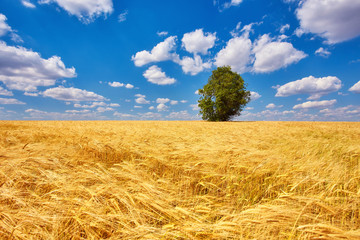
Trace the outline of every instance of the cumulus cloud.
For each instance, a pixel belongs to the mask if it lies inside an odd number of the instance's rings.
[[[138,52],[134,55],[132,57],[132,61],[134,61],[135,66],[141,67],[149,63],[164,61],[169,60],[174,60],[178,59],[178,55],[177,54],[173,52],[176,46],[176,37],[174,36],[170,36],[163,41],[156,45],[150,52],[145,50]]]
[[[156,101],[156,103],[162,104],[160,103],[164,104],[170,101],[170,99],[168,98],[157,98]]]
[[[125,85],[125,88],[130,89],[134,88],[134,85],[128,83],[128,84]]]
[[[352,39],[360,35],[360,1],[346,0],[304,0],[296,12],[297,18],[299,19],[301,28],[304,32],[310,32],[325,38],[327,43],[334,44]]]
[[[109,82],[108,85],[112,87],[124,87],[130,89],[134,88],[134,85],[130,84],[126,84],[114,81],[115,82]]]
[[[330,53],[327,49],[325,49],[322,47],[321,47],[315,51],[315,55],[322,56],[320,57],[325,57],[325,58],[330,56],[331,55],[331,51]]]
[[[109,86],[114,87],[122,87],[125,85],[123,83],[117,82],[109,82],[109,84],[108,82]]]
[[[12,92],[7,90],[0,86],[0,95],[7,96],[13,96],[13,93]]]
[[[166,75],[158,66],[154,65],[147,69],[143,74],[144,77],[150,82],[154,84],[161,85],[170,85],[175,83],[177,81],[173,78],[167,77]]]
[[[319,108],[328,107],[333,105],[338,101],[335,99],[331,100],[315,101],[310,101],[295,105],[293,108],[294,109],[302,109]]]
[[[137,97],[135,100],[136,103],[141,104],[150,104],[150,101],[149,101],[145,99],[147,97],[144,95],[140,94],[136,94],[135,97]]]
[[[178,101],[174,100],[171,100],[170,103],[171,105],[175,105],[178,104]]]
[[[356,93],[360,93],[360,81],[358,82],[352,86],[349,90],[350,91]]]
[[[27,0],[23,0],[21,1],[23,5],[24,6],[28,8],[36,8],[36,6],[32,3]]]
[[[208,49],[212,48],[214,46],[216,39],[216,33],[205,33],[204,35],[203,29],[198,29],[194,31],[189,33],[185,33],[182,39],[182,46],[189,52],[195,54],[199,53],[204,54],[204,55],[208,53]]]
[[[330,109],[328,108],[318,111],[322,114],[328,118],[329,117],[331,117],[336,120],[338,119],[341,120],[347,119],[352,120],[356,119],[355,120],[359,119],[360,115],[360,106],[357,106],[350,105],[346,106],[337,108],[332,108]]]
[[[189,57],[185,57],[177,62],[181,65],[183,72],[187,74],[194,75],[198,74],[198,73],[210,68],[211,68],[212,64],[211,62],[206,62],[204,63],[199,55],[195,55],[194,58]]]
[[[267,105],[266,108],[272,109],[277,107],[276,106],[274,103],[273,103],[271,103]]]
[[[262,96],[258,93],[253,91],[250,92],[251,100],[254,101],[260,98]]]
[[[15,104],[20,105],[27,104],[23,102],[13,98],[0,98],[0,104],[8,105],[11,104]]]
[[[169,107],[164,104],[165,103],[160,103],[159,105],[158,103],[157,109],[159,112],[162,111],[166,111]]]
[[[287,66],[291,64],[296,63],[307,56],[305,53],[294,48],[292,44],[283,41],[285,38],[281,36],[276,39],[271,37],[267,34],[265,34],[260,37],[253,43],[249,38],[249,34],[251,31],[251,27],[255,24],[250,24],[243,27],[241,36],[237,36],[233,33],[234,37],[228,41],[226,46],[221,50],[218,53],[215,58],[215,65],[219,67],[220,66],[229,65],[235,72],[242,73],[252,70],[251,71],[259,73],[265,73],[274,71]]]
[[[260,72],[262,73],[275,71],[276,70],[287,66],[291,64],[296,63],[307,56],[305,53],[294,48],[292,44],[287,42],[275,41],[268,36],[270,35],[265,34],[256,41],[254,45],[253,51],[255,55],[255,60],[253,68],[253,72]]]
[[[58,100],[69,101],[102,101],[107,100],[106,98],[93,92],[88,91],[72,87],[68,88],[67,88],[60,86],[61,87],[51,88],[46,90],[41,94],[45,97],[48,97],[53,98]]]
[[[341,80],[336,77],[332,76],[324,77],[320,78],[316,78],[312,76],[309,76],[296,81],[290,82],[277,88],[277,92],[275,96],[278,97],[285,97],[293,95],[302,94],[310,94],[309,100],[319,99],[321,96],[337,91],[341,88]]]
[[[227,65],[231,66],[232,70],[241,73],[248,71],[248,65],[251,61],[250,55],[251,53],[252,43],[250,39],[245,35],[241,35],[243,36],[233,38],[229,40],[224,48],[218,52],[215,58],[215,65],[218,67],[222,66]]]
[[[90,23],[94,21],[94,20],[102,15],[106,16],[110,15],[113,11],[113,4],[112,0],[83,0],[79,1],[67,0],[39,0],[38,2],[41,4],[46,4],[55,3],[66,11],[71,15],[75,16],[84,23]]]
[[[23,91],[37,91],[37,87],[42,86],[50,86],[54,85],[57,79],[64,78],[71,78],[76,77],[75,68],[66,68],[60,57],[56,56],[53,56],[48,59],[41,58],[40,54],[22,47],[17,47],[9,46],[4,42],[0,42],[0,79],[8,88]]]

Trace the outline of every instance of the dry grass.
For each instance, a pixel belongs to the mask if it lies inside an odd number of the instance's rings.
[[[360,123],[306,123],[284,122],[239,122],[219,123],[197,122],[18,122],[0,121],[0,239],[360,239]]]

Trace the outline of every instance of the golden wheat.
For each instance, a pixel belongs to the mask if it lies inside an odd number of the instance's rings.
[[[360,123],[263,122],[232,122],[222,123],[200,122],[112,122],[8,121],[0,121],[0,238],[5,239],[360,239]]]

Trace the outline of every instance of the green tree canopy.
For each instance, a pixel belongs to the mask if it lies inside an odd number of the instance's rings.
[[[212,71],[212,75],[209,77],[208,82],[202,89],[199,89],[200,99],[198,100],[200,111],[203,120],[214,121],[229,121],[235,116],[239,116],[243,108],[250,100],[250,92],[246,90],[246,85],[240,75],[231,71],[231,66],[224,66],[222,67],[218,67],[216,70]]]

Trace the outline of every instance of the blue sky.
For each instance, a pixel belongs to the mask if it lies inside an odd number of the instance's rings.
[[[222,0],[179,1],[141,0],[124,1],[108,0],[1,0],[0,7],[0,119],[7,120],[53,119],[58,120],[78,119],[93,120],[199,120],[196,90],[206,84],[212,70],[219,66],[228,65],[242,76],[252,94],[252,100],[237,120],[359,121],[360,117],[360,1],[346,0]]]

